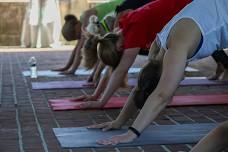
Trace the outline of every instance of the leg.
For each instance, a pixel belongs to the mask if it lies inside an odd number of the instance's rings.
[[[31,43],[30,38],[30,32],[29,27],[30,29],[29,20],[29,13],[28,8],[26,8],[26,12],[24,18],[22,26],[21,39],[21,47],[30,47],[30,41]]]
[[[31,47],[34,48],[35,48],[37,44],[38,30],[38,25],[31,25],[30,27],[30,31],[31,37],[30,35],[31,41]]]
[[[193,148],[190,152],[220,152],[224,150],[228,147],[228,121],[225,121],[227,122],[223,123],[217,127],[217,128],[213,130],[205,137],[195,146]]]
[[[45,24],[41,24],[40,27],[40,34],[41,32],[40,36],[41,34],[40,43],[40,47],[50,47],[50,44],[54,43],[53,42],[53,22]]]

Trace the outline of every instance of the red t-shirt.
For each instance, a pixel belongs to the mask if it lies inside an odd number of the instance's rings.
[[[193,1],[191,0],[156,0],[147,4],[142,7],[130,12],[126,15],[122,16],[119,22],[119,26],[122,30],[123,35],[124,39],[123,46],[124,49],[139,47],[142,49],[149,49],[151,44],[155,38],[157,33],[160,32],[165,24],[184,7],[191,2]]]

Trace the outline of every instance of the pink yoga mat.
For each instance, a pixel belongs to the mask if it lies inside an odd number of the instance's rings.
[[[89,88],[93,88],[96,86],[92,83],[88,83],[87,81],[53,81],[49,82],[33,82],[32,84],[32,88],[35,89],[74,89]],[[207,80],[208,79],[202,78],[187,78],[181,82],[180,86],[184,87],[191,86],[215,86],[224,85],[228,85],[228,81],[224,82]],[[132,79],[134,78],[128,80],[129,87],[130,86],[135,86],[137,83],[137,79]]]
[[[213,105],[224,104],[228,104],[228,94],[214,94],[212,95],[192,95],[178,96],[174,96],[173,100],[172,101],[168,106],[187,106],[206,105]],[[80,106],[81,103],[83,103],[83,101],[71,99],[50,99],[49,102],[53,110],[77,110],[81,109]],[[112,97],[106,105],[102,108],[100,109],[118,108],[122,108],[124,105],[127,99],[127,97]]]

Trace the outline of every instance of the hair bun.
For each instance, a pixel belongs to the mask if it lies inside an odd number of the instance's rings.
[[[64,17],[65,21],[72,21],[77,22],[77,20],[76,16],[72,14],[69,14]]]

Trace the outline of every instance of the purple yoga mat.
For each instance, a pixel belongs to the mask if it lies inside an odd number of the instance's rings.
[[[39,90],[39,89],[43,90],[48,89],[76,89],[89,88],[93,88],[96,86],[92,83],[89,83],[85,80],[81,81],[58,81],[42,82],[32,82],[32,89]],[[137,79],[129,79],[128,82],[129,86],[135,86],[137,82]]]
[[[180,86],[184,87],[187,86],[217,86],[228,85],[228,81],[223,81],[223,82],[216,80],[209,80],[205,78],[199,77],[200,78],[195,77],[194,79],[192,78],[187,78],[182,81],[181,80]]]
[[[90,88],[94,88],[95,86],[95,85],[84,80],[85,81],[60,81],[42,82],[33,82],[32,85],[32,89],[73,89]],[[228,85],[228,81],[224,82],[208,80],[204,78],[187,78],[181,82],[180,86],[184,87],[191,86],[215,86],[224,85]],[[134,78],[128,80],[129,87],[130,86],[135,86],[137,83],[137,79],[132,79]]]
[[[50,82],[33,82],[32,85],[32,89],[73,89],[75,88],[79,89],[84,88],[93,88],[96,86],[92,83],[88,83],[87,81],[52,81]]]

